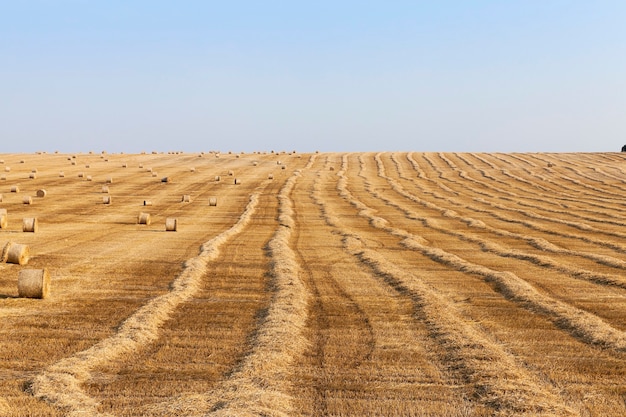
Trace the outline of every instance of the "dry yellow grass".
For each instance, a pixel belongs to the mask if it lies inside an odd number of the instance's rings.
[[[0,416],[203,416],[207,415],[330,416],[626,416],[626,225],[624,156],[620,153],[536,154],[383,152],[379,153],[209,153],[211,158],[176,152],[131,155],[4,154],[6,187],[15,184],[15,193],[4,193],[0,206],[16,219],[41,218],[41,233],[23,233],[17,221],[2,224],[0,243],[19,239],[31,269],[50,271],[52,290],[46,299],[18,298],[19,253],[10,254],[14,263],[0,263]],[[132,221],[140,201],[154,201],[151,223]],[[101,192],[115,176],[115,205],[103,204]],[[35,195],[38,189],[49,191],[41,204],[23,204],[23,195]],[[162,227],[170,219],[179,219],[184,226],[169,234]],[[164,185],[153,178],[157,171],[177,180]],[[237,171],[237,186],[218,177]],[[75,180],[86,167],[93,182]],[[3,244],[3,260],[17,246]],[[211,207],[205,202],[218,194],[221,204]]]

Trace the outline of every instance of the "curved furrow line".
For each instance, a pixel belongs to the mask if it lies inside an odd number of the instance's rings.
[[[409,248],[417,251],[437,262],[467,273],[477,275],[494,284],[496,289],[509,299],[519,303],[531,311],[539,312],[546,315],[556,324],[587,343],[618,351],[626,351],[626,333],[615,328],[601,319],[597,316],[542,294],[527,282],[511,272],[501,272],[469,261],[439,248],[426,245],[424,239],[405,230],[388,226],[389,222],[385,219],[375,215],[372,209],[359,200],[353,197],[347,187],[347,180],[343,177],[338,186],[342,196],[359,210],[359,215],[367,218],[372,226],[384,230],[393,235],[403,238],[402,244]],[[430,219],[425,225],[431,225]]]
[[[495,199],[497,198],[508,201],[512,201],[520,205],[564,216],[568,216],[592,222],[622,226],[626,226],[626,222],[621,221],[598,218],[598,214],[613,219],[623,219],[623,216],[608,213],[585,209],[577,210],[593,214],[594,216],[586,216],[576,213],[571,210],[558,210],[547,208],[543,206],[532,204],[526,201],[535,201],[550,205],[554,205],[570,209],[569,205],[557,202],[561,199],[554,198],[554,194],[549,195],[545,198],[537,197],[538,193],[533,193],[510,184],[506,184],[508,189],[514,188],[520,191],[514,193],[505,189],[483,183],[470,177],[466,171],[459,170],[461,177],[476,184],[482,185],[492,190],[496,194],[480,193]],[[513,175],[505,170],[501,170],[502,174],[513,179],[528,183],[528,185],[535,185],[528,181]],[[577,199],[575,203],[581,203],[581,199]],[[507,195],[512,198],[504,198],[503,195]],[[526,193],[531,193],[531,196],[527,196]],[[522,194],[525,200],[521,200]]]
[[[290,364],[303,353],[308,343],[303,333],[307,320],[310,295],[299,276],[300,268],[290,242],[295,222],[293,218],[293,202],[290,195],[300,174],[298,170],[287,180],[277,196],[279,203],[278,228],[268,244],[268,251],[272,259],[271,273],[274,291],[267,313],[254,338],[252,350],[240,365],[220,387],[210,394],[212,406],[209,415],[222,416],[291,416],[293,409],[293,400],[289,394],[290,388],[287,384]],[[305,169],[309,168],[316,158],[313,154]]]
[[[199,255],[185,262],[184,269],[177,278],[173,281],[169,292],[153,299],[138,310],[122,323],[114,335],[81,352],[61,360],[49,367],[32,381],[30,389],[35,397],[48,401],[67,411],[67,416],[106,415],[98,412],[98,403],[83,390],[81,385],[89,379],[94,368],[102,366],[128,352],[140,349],[158,338],[160,326],[167,320],[178,305],[191,298],[198,290],[200,281],[206,270],[207,263],[216,258],[222,245],[242,231],[254,213],[258,199],[258,192],[250,196],[249,202],[237,221],[232,227],[203,244]]]
[[[364,178],[367,191],[377,198],[405,213],[408,218],[419,221],[429,228],[458,238],[462,240],[478,244],[483,251],[496,254],[500,256],[514,258],[530,262],[577,278],[604,285],[610,285],[626,289],[626,279],[617,274],[606,274],[568,266],[546,256],[533,254],[518,250],[506,248],[494,242],[455,231],[451,229],[439,227],[431,220],[412,211],[393,201],[384,194],[376,191],[372,188],[366,178]],[[619,269],[626,270],[626,261],[612,257],[593,253],[571,250],[560,247],[544,239],[503,230],[487,225],[483,221],[460,215],[454,211],[426,201],[408,192],[398,183],[386,174],[380,156],[376,155],[376,161],[379,167],[379,176],[387,181],[393,190],[410,201],[415,202],[425,207],[439,212],[445,217],[458,220],[470,227],[483,231],[487,231],[499,236],[521,240],[542,251],[563,255],[576,256],[594,261],[599,264]]]
[[[461,378],[473,388],[475,399],[490,407],[496,415],[562,416],[575,415],[573,411],[567,407],[553,388],[543,383],[534,375],[516,362],[514,357],[509,354],[499,345],[488,338],[480,329],[465,318],[447,298],[426,283],[422,277],[397,267],[374,250],[368,249],[362,238],[354,231],[345,228],[339,217],[332,213],[317,189],[315,199],[320,207],[328,224],[333,227],[343,236],[345,250],[373,269],[389,285],[412,299],[417,309],[421,311],[426,318],[430,334],[447,352],[447,359],[451,371],[460,374]],[[337,186],[340,195],[354,206],[360,209],[363,216],[369,209],[353,197],[347,186],[347,158],[345,158]],[[385,223],[371,219],[373,223]]]

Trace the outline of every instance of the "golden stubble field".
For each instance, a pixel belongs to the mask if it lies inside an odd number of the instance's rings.
[[[626,157],[619,153],[432,153],[410,152],[354,153],[167,153],[141,154],[0,154],[0,208],[6,209],[8,222],[0,231],[0,246],[12,242],[29,246],[29,264],[0,263],[0,416],[625,416],[626,407]],[[18,298],[17,280],[20,270],[46,268],[51,275],[50,297],[43,299]],[[25,217],[39,220],[35,234],[21,231]],[[178,219],[178,231],[165,231],[166,218]],[[151,224],[137,224],[140,212],[150,213]]]

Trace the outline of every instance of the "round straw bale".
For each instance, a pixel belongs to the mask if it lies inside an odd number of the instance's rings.
[[[31,173],[36,173],[39,171],[35,168],[31,170]]]
[[[229,170],[228,173],[229,176],[233,176],[234,174],[235,173],[231,170]]]
[[[84,177],[84,173],[83,172],[79,172],[78,175],[79,178],[83,178]]]
[[[191,202],[191,198],[190,195],[183,195],[182,198],[182,202]]]
[[[85,168],[90,168],[90,166],[91,165],[87,164],[86,163]]]
[[[110,184],[113,183],[113,179],[112,177],[108,177],[106,181],[106,183]]]
[[[76,165],[76,161],[71,161],[71,165]]]
[[[30,173],[29,176],[30,179],[36,179],[37,175],[34,173]]]
[[[86,177],[87,181],[92,181],[92,177],[93,176],[89,175]]]
[[[268,176],[268,179],[272,180],[274,178],[273,174],[270,173]]]
[[[193,167],[190,169],[190,173],[191,171],[192,173],[196,171],[195,167]]]
[[[37,218],[24,218],[23,221],[23,232],[37,232],[38,228],[38,222]]]
[[[3,159],[0,159],[0,164],[4,164],[5,163]]]
[[[0,213],[0,229],[6,229],[8,226],[8,222],[7,215],[4,213]]]
[[[122,168],[127,168],[127,163],[123,163],[122,166]]]
[[[150,214],[148,213],[140,212],[138,216],[138,223],[141,224],[150,225],[151,221]]]
[[[217,198],[215,197],[210,197],[209,200],[209,206],[217,206]]]
[[[23,204],[32,204],[32,198],[29,196],[24,196],[23,199]]]
[[[13,264],[24,265],[28,263],[29,257],[29,247],[26,245],[9,242],[5,248],[6,254],[6,262]]]
[[[237,184],[235,185],[241,184],[241,180],[236,178],[234,180],[234,184]]]
[[[103,196],[103,204],[111,204],[111,196],[107,195],[108,196]]]
[[[157,172],[152,172],[152,177],[157,177],[158,176]]]
[[[277,162],[277,165],[281,165],[281,161],[279,159]]]
[[[15,185],[11,187],[10,191],[14,193],[18,193],[19,191],[19,186]]]
[[[20,163],[24,164],[26,162],[23,158],[21,161],[20,159]]]
[[[138,168],[139,167],[141,169],[145,166],[143,164],[139,164]]]
[[[46,196],[47,195],[47,191],[44,189],[40,189],[36,191],[36,196],[42,198]]]
[[[5,172],[10,172],[11,170],[12,169],[8,166],[5,167]]]
[[[221,177],[218,175],[219,176],[215,176],[215,180],[216,182],[220,181]]]
[[[109,193],[109,187],[107,186],[102,186],[102,188],[101,192],[104,193]]]
[[[43,299],[49,297],[50,285],[50,276],[48,271],[45,267],[44,269],[24,269],[19,272],[18,279],[18,296],[24,298],[34,298]]]
[[[7,261],[8,253],[9,249],[13,243],[9,241],[10,242],[5,243],[4,245],[0,246],[1,250],[0,251],[0,262],[3,263]]]
[[[168,183],[172,181],[171,177],[163,177],[161,180],[161,182],[166,183]]]
[[[60,171],[59,173],[59,177],[63,178],[64,176],[65,178],[65,175],[63,171]]]
[[[0,180],[6,180],[6,175],[2,174],[1,176],[0,174]]]
[[[166,218],[165,224],[166,230],[167,231],[177,231],[177,219],[175,218]]]
[[[282,164],[281,169],[285,170],[283,169],[286,169],[286,167],[287,166],[283,165]]]
[[[144,206],[150,206],[152,205],[152,201],[150,200],[144,200],[143,203]]]

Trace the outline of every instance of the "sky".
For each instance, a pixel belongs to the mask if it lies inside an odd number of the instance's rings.
[[[311,152],[429,151],[472,152],[615,152],[626,143],[626,2],[622,0],[528,0],[332,1],[266,0],[262,1],[58,0],[0,1],[0,153],[105,151],[110,152],[286,151]]]

